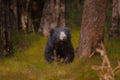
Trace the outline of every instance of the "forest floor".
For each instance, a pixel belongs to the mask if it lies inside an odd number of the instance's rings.
[[[91,68],[92,65],[96,65],[96,64],[100,65],[101,63],[101,59],[99,55],[96,55],[92,57],[92,58],[88,60],[82,59],[79,62],[77,55],[72,63],[68,64],[62,64],[54,63],[50,64],[45,61],[44,56],[44,50],[47,39],[48,38],[42,37],[41,37],[38,35],[32,35],[32,37],[30,37],[30,40],[33,39],[33,41],[31,41],[31,45],[25,49],[24,50],[20,50],[16,51],[16,53],[11,57],[4,58],[0,58],[0,80],[98,80],[98,74],[93,70]],[[108,56],[111,62],[111,64],[113,68],[117,65],[117,61],[120,60],[120,39],[116,39],[109,41],[106,38],[105,43],[108,54]],[[76,29],[72,30],[72,40],[74,48],[75,48],[78,46],[79,38],[79,29]],[[115,76],[115,80],[120,80],[120,74],[119,74]],[[28,41],[29,43],[29,40]]]

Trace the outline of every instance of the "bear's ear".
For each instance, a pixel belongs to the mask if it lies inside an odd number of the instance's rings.
[[[68,27],[66,27],[64,28],[68,31],[70,31],[72,30]]]

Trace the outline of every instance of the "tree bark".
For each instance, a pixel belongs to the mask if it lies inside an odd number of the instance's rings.
[[[11,34],[10,29],[12,25],[9,23],[11,22],[10,17],[11,16],[10,13],[11,13],[10,10],[10,4],[8,3],[11,3],[7,0],[1,0],[0,5],[1,10],[0,8],[1,12],[0,10],[1,17],[0,20],[0,24],[1,32],[0,30],[1,44],[1,55],[6,55],[14,53],[13,52],[13,50],[11,38]]]
[[[63,0],[46,0],[43,10],[43,11],[40,24],[39,31],[40,32],[45,36],[48,36],[49,35],[49,31],[53,28],[58,27],[65,27],[65,1]]]
[[[15,31],[18,31],[18,13],[17,15],[18,7],[18,3],[17,5],[18,0],[9,0],[10,8],[10,15],[12,16],[10,16],[12,28],[11,29]]]
[[[110,28],[109,37],[110,39],[116,37],[120,37],[120,0],[113,0],[113,4],[112,17],[112,27]]]
[[[96,50],[96,48],[100,47],[99,44],[99,43],[103,42],[104,38],[104,30],[105,20],[106,14],[105,16],[106,10],[106,5],[107,1],[105,0],[85,0],[84,4],[84,8],[82,18],[82,22],[80,30],[80,41],[79,46],[77,50],[77,53],[81,56],[88,56]]]
[[[20,18],[19,19],[20,23],[19,21],[20,27],[19,25],[20,29],[22,29],[24,33],[26,33],[30,32],[34,33],[34,25],[32,24],[31,15],[31,5],[30,7],[31,3],[31,0],[18,0],[18,7],[19,9],[18,14]]]

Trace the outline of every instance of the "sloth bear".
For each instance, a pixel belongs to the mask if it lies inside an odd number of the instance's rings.
[[[50,61],[50,63],[55,61],[60,62],[69,63],[73,61],[74,57],[74,51],[71,41],[71,36],[69,28],[54,28],[56,29],[53,29],[50,31],[50,35],[49,35],[45,50],[45,58],[49,63]]]

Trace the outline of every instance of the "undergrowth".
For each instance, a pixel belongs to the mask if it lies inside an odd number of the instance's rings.
[[[46,37],[43,37],[38,34],[38,35],[31,34],[29,35],[20,35],[19,32],[16,36],[13,37],[14,41],[14,45],[17,45],[13,48],[16,49],[15,52],[15,53],[12,57],[4,58],[0,58],[0,80],[98,80],[98,73],[90,68],[93,65],[100,65],[101,63],[101,59],[99,55],[96,55],[94,56],[90,59],[84,59],[84,58],[79,60],[77,56],[75,58],[73,62],[69,64],[62,64],[54,63],[50,64],[45,61],[44,56],[44,50],[47,39]],[[105,43],[108,55],[108,56],[110,59],[112,67],[114,67],[117,65],[117,61],[120,60],[120,46],[119,48],[120,43],[120,39],[114,39],[110,41],[109,42],[106,38],[105,40]],[[72,35],[72,42],[75,49],[77,48],[79,41],[79,28],[74,28],[76,29],[71,29]],[[120,76],[119,74],[115,76],[115,80],[120,80]],[[26,38],[26,41],[22,40]],[[20,36],[22,38],[19,38]],[[18,36],[19,33],[19,37]],[[24,45],[25,44],[27,45]]]

